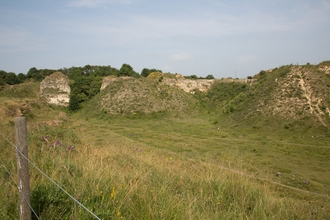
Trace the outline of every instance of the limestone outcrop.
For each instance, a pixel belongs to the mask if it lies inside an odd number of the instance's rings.
[[[330,66],[324,65],[322,66],[321,66],[317,69],[321,71],[322,71],[326,74],[330,74]]]
[[[40,95],[46,99],[49,104],[57,105],[62,106],[68,106],[70,98],[70,92],[71,90],[69,84],[69,78],[65,75],[60,72],[54,72],[54,73],[48,76],[41,82],[40,87]]]
[[[164,78],[162,82],[171,86],[176,86],[182,89],[186,92],[192,92],[192,93],[196,90],[198,90],[202,92],[207,92],[211,86],[215,81],[215,79],[196,79],[198,80],[192,79],[188,79],[182,78],[178,79]]]
[[[105,76],[107,77],[103,77],[102,82],[101,88],[100,89],[101,91],[107,87],[111,82],[116,81],[122,79],[131,79],[132,77],[125,76],[123,77],[119,77],[119,78],[115,76]]]
[[[170,78],[164,77],[162,81],[162,84],[166,84],[172,86],[176,86],[182,89],[186,92],[192,92],[197,89],[198,90],[203,92],[207,92],[208,90],[215,81],[215,79],[185,79],[182,75],[178,74],[177,74],[176,78]],[[104,77],[102,83],[101,90],[105,89],[110,83],[117,80],[126,79],[131,79],[131,77],[121,77],[117,78],[117,77],[110,76],[108,77]]]

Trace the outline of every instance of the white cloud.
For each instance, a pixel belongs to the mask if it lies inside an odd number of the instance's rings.
[[[131,0],[73,0],[67,4],[67,6],[72,7],[81,7],[94,8],[106,5],[107,4],[114,3],[125,4],[129,4],[133,1]]]
[[[179,54],[174,54],[169,57],[169,59],[176,61],[183,61],[190,60],[194,59],[194,56],[192,54],[188,53],[177,53]]]

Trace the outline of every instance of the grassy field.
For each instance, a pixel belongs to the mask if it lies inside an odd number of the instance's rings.
[[[63,109],[47,105],[38,98],[39,85],[27,83],[27,86],[11,87],[0,92],[0,219],[18,219],[19,210],[16,171],[16,151],[2,136],[8,137],[11,142],[15,142],[14,114],[18,108],[27,117],[28,127],[29,157],[36,165],[90,210],[102,219],[277,219],[330,219],[330,136],[328,131],[313,128],[299,129],[299,125],[294,124],[287,128],[276,119],[262,118],[251,119],[248,123],[239,123],[238,117],[244,113],[237,109],[237,114],[228,115],[211,112],[192,116],[184,115],[175,118],[169,114],[152,114],[148,115],[132,114],[128,116],[110,116],[104,113],[87,112],[70,113]],[[34,168],[30,165],[31,191],[31,204],[40,219],[93,219],[92,215],[78,205]],[[31,96],[25,98],[26,91],[34,91]]]
[[[249,175],[265,178],[290,186],[321,194],[327,194],[330,186],[330,177],[329,173],[330,157],[329,137],[323,136],[307,136],[297,133],[288,131],[282,132],[272,133],[237,127],[233,127],[229,125],[212,124],[210,118],[199,117],[182,119],[175,118],[163,119],[129,119],[125,118],[93,119],[86,120],[79,126],[88,128],[89,135],[91,140],[94,139],[96,144],[111,143],[112,138],[112,134],[127,138],[135,144],[141,144],[170,153],[174,156],[189,160],[191,159],[201,161],[206,164],[217,167],[225,165],[225,168],[242,169]],[[279,171],[282,174],[280,178],[276,175]],[[305,184],[307,180],[310,184]]]
[[[271,133],[219,122],[215,124],[212,116],[203,116],[192,118],[151,118],[143,117],[131,118],[117,117],[91,118],[77,114],[69,116],[69,120],[59,127],[50,127],[28,119],[29,141],[29,157],[46,173],[93,212],[102,219],[330,219],[329,178],[329,136],[313,137],[288,131]],[[76,204],[31,166],[31,203],[41,219],[94,219],[91,215]],[[18,219],[18,202],[17,188],[5,169],[1,169],[0,212],[1,219]],[[15,150],[2,139],[0,143],[2,152],[1,162],[14,176],[16,169]],[[12,124],[2,120],[1,131],[14,142],[14,128]]]

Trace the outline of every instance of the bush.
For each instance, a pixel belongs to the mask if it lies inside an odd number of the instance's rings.
[[[80,107],[78,97],[74,94],[70,94],[70,99],[68,108],[70,109],[68,110],[75,111],[79,110]]]
[[[206,79],[214,79],[214,76],[212,75],[208,75],[207,74]]]

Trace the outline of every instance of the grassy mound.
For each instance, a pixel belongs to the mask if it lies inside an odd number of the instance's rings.
[[[329,91],[330,79],[330,75],[318,68],[318,66],[308,65],[300,66],[288,65],[268,71],[262,71],[254,77],[251,86],[247,84],[240,87],[233,85],[227,84],[219,88],[229,91],[222,98],[226,95],[230,98],[221,100],[216,96],[220,93],[210,94],[216,101],[217,108],[221,114],[223,119],[232,119],[237,122],[244,123],[255,128],[262,127],[271,127],[277,129],[301,129],[299,130],[318,129],[326,132],[330,126],[330,95]],[[216,91],[214,88],[209,91]],[[220,86],[216,84],[214,86]]]
[[[35,82],[27,81],[25,82],[20,84],[12,85],[6,85],[1,88],[0,89],[0,97],[4,97],[12,99],[12,98],[29,99],[34,98],[34,99],[39,97],[40,84],[39,82]]]
[[[180,88],[173,86],[163,85],[157,80],[145,78],[137,79],[130,79],[113,81],[109,85],[90,101],[90,102],[86,107],[88,113],[106,113],[112,115],[143,115],[157,113],[169,113],[174,116],[178,116],[192,114],[198,112],[198,100],[194,98],[191,94],[185,92]]]

